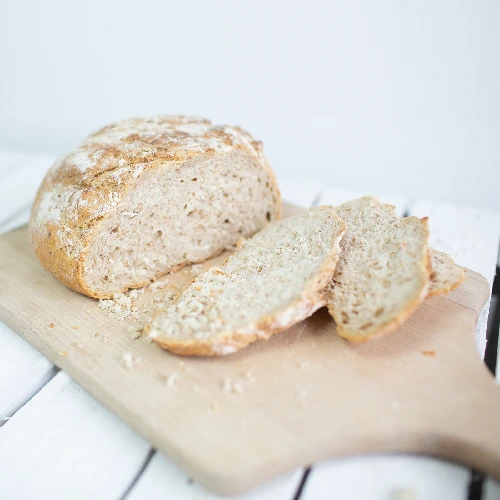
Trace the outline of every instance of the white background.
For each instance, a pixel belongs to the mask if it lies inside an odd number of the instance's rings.
[[[305,1],[301,2],[255,1],[82,1],[0,0],[0,148],[62,154],[88,133],[119,118],[160,113],[201,115],[220,123],[239,124],[263,141],[268,158],[278,174],[314,179],[355,190],[386,192],[500,209],[500,4],[499,0],[442,1]]]

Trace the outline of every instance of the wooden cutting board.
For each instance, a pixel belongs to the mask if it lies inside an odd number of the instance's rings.
[[[401,452],[424,453],[464,463],[500,478],[500,390],[478,356],[474,338],[476,320],[490,293],[485,278],[468,270],[463,286],[448,295],[427,300],[399,331],[363,344],[351,344],[338,337],[333,321],[323,308],[306,321],[264,342],[257,342],[238,353],[222,358],[182,358],[163,351],[145,338],[134,339],[127,329],[144,324],[166,292],[174,292],[194,277],[190,267],[162,279],[166,286],[156,292],[148,290],[136,300],[141,313],[139,321],[114,319],[96,301],[67,289],[42,268],[32,251],[26,227],[0,237],[0,318],[154,445],[166,453],[206,487],[220,494],[235,494],[248,489],[276,474],[331,457],[378,452]],[[200,266],[205,269],[225,259],[221,256]],[[295,209],[286,207],[288,214]]]

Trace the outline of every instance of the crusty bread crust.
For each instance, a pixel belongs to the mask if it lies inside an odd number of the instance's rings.
[[[286,304],[283,309],[270,316],[264,316],[251,326],[250,330],[240,331],[228,331],[206,339],[192,339],[184,340],[167,338],[160,336],[152,337],[155,342],[163,348],[180,355],[191,356],[214,356],[231,354],[258,340],[267,340],[274,334],[281,332],[287,329],[310,316],[317,310],[326,305],[323,290],[332,277],[340,254],[340,241],[346,229],[345,223],[332,212],[332,217],[340,224],[340,229],[336,243],[332,248],[321,269],[308,283],[307,287],[303,291],[300,298],[290,304]],[[144,328],[144,333],[150,335],[154,319]],[[331,206],[322,206],[315,209],[333,211]],[[238,242],[238,248],[242,247],[243,241]],[[182,295],[181,291],[174,301]],[[191,282],[185,288],[190,287]]]
[[[100,293],[88,287],[85,280],[83,264],[90,245],[104,220],[111,216],[116,206],[136,183],[143,172],[165,166],[176,167],[193,158],[206,158],[236,150],[243,150],[255,159],[255,164],[264,171],[271,180],[270,188],[276,195],[276,219],[281,217],[281,199],[276,179],[262,152],[262,143],[255,140],[239,127],[215,126],[205,119],[176,116],[161,116],[155,118],[125,120],[106,127],[88,137],[77,149],[54,164],[47,174],[38,191],[32,210],[29,224],[31,240],[36,254],[43,265],[60,281],[73,290],[95,298],[107,298],[113,295]],[[117,292],[149,284],[149,280],[133,283]],[[183,266],[178,266],[162,270],[157,277]]]

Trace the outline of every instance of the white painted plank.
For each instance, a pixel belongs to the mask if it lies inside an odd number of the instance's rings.
[[[9,417],[44,386],[55,374],[55,367],[43,356],[8,327],[0,321],[0,420]],[[0,426],[5,421],[0,421]]]
[[[18,168],[6,170],[5,175],[1,176],[0,189],[0,224],[7,219],[13,214],[28,206],[33,200],[40,184],[46,172],[53,162],[54,158],[50,156],[42,155],[33,155],[28,157],[22,162]]]
[[[284,201],[287,201],[303,207],[310,207],[318,197],[320,195],[322,187],[320,183],[309,181],[302,179],[282,177],[278,179],[279,187]]]
[[[0,430],[0,498],[75,499],[97,498],[102,499],[117,499],[125,491],[147,456],[150,445],[99,403],[61,371],[28,403],[15,414]]]
[[[409,199],[403,196],[383,193],[365,193],[333,187],[328,187],[323,191],[320,204],[324,204],[339,205],[353,199],[358,198],[366,194],[372,194],[378,197],[382,201],[394,205],[398,214],[402,215],[407,208],[409,203]]]
[[[29,205],[24,208],[2,220],[0,224],[0,234],[4,233],[23,226],[28,223],[31,209],[31,205]]]
[[[458,264],[480,273],[487,279],[491,289],[496,270],[496,265],[500,239],[500,214],[492,211],[474,209],[427,201],[419,201],[411,207],[412,213],[418,216],[429,216],[429,224],[431,232],[430,243],[433,247],[449,254]],[[480,355],[484,356],[486,344],[486,328],[490,302],[488,301],[479,317],[476,339]]]
[[[10,416],[44,386],[55,374],[56,370],[50,362],[4,324],[0,322],[0,420],[0,426],[5,422],[5,418]],[[29,208],[21,208],[30,203],[45,172],[52,162],[54,158],[43,156],[33,156],[0,152],[0,164],[8,165],[0,175],[0,233],[14,228],[27,222],[29,215]]]
[[[469,475],[468,470],[458,466],[423,457],[391,456],[372,456],[324,462],[314,466],[305,485],[301,500],[328,500],[336,498],[344,500],[395,500],[400,498],[434,500],[466,500]]]
[[[196,483],[191,481],[188,475],[172,463],[164,454],[157,452],[127,498],[127,500],[161,500],[168,498],[187,500],[216,500],[220,497],[209,492]],[[303,469],[298,469],[293,473],[277,478],[258,487],[247,494],[233,498],[240,500],[291,500],[294,496],[302,477]]]
[[[489,478],[485,482],[483,488],[483,493],[482,500],[500,500],[500,482]]]
[[[0,151],[0,179],[2,174],[10,170],[15,168],[22,163],[22,162],[26,157],[26,155],[20,152],[14,151]]]

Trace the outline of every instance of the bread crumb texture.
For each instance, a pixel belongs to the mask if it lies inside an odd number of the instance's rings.
[[[335,320],[339,334],[346,339],[353,341],[365,341],[374,335],[388,332],[397,328],[416,308],[427,292],[430,269],[428,243],[429,232],[426,218],[422,219],[411,217],[403,218],[396,215],[394,206],[382,203],[374,196],[365,196],[334,208],[337,215],[345,221],[347,229],[341,243],[341,255],[333,277],[325,292],[329,312]]]
[[[114,294],[146,285],[161,275],[187,264],[203,261],[234,245],[240,237],[249,237],[272,221],[280,218],[281,200],[275,177],[262,152],[262,145],[239,127],[217,126],[205,119],[175,116],[157,117],[125,120],[106,127],[88,137],[77,149],[55,163],[46,176],[37,194],[30,217],[30,234],[35,251],[44,266],[66,285],[75,290],[97,298],[112,298]]]
[[[227,259],[224,265],[212,268],[197,277],[177,296],[175,300],[146,327],[145,332],[162,347],[179,354],[194,355],[223,355],[232,353],[258,339],[266,339],[274,333],[284,330],[309,316],[325,303],[321,291],[331,279],[339,255],[339,243],[346,226],[334,213],[331,207],[319,207],[287,219],[270,224],[252,238],[241,242],[239,250]]]

